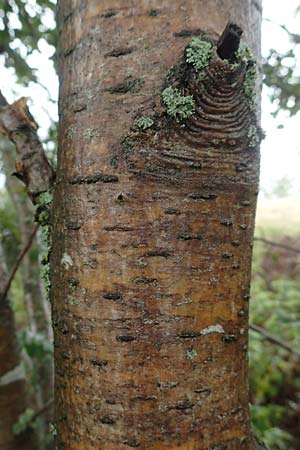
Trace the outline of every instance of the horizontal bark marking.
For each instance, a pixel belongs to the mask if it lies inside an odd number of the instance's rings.
[[[207,388],[208,387],[205,387],[201,388],[195,388],[194,391],[195,393],[204,394],[207,396],[211,394],[211,389]]]
[[[232,253],[228,252],[224,252],[222,255],[222,258],[227,259],[233,258],[234,255]]]
[[[108,360],[101,360],[91,359],[90,362],[93,366],[102,367],[106,367],[108,364]]]
[[[116,340],[120,342],[131,342],[136,340],[136,338],[134,336],[130,335],[121,335],[116,337]]]
[[[157,396],[153,395],[154,396],[150,396],[142,395],[143,396],[139,396],[135,397],[135,400],[144,401],[157,401]]]
[[[128,446],[131,447],[136,448],[140,446],[141,445],[139,441],[135,439],[129,439],[131,440],[126,440],[122,443],[125,443],[123,444]]]
[[[145,257],[162,257],[167,258],[171,256],[172,254],[172,252],[168,250],[152,250],[154,251],[149,251],[144,254]]]
[[[103,293],[103,298],[109,300],[117,300],[122,299],[122,297],[120,293],[114,292],[108,292],[104,294]]]
[[[109,9],[105,11],[104,11],[101,16],[101,17],[106,18],[110,18],[116,15],[117,15],[117,11],[113,9]]]
[[[187,241],[190,240],[202,240],[202,235],[200,234],[192,234],[188,232],[181,232],[177,234],[176,237],[179,240]]]
[[[218,196],[216,194],[210,193],[201,193],[195,192],[188,195],[188,197],[192,199],[199,200],[197,199],[204,200],[213,200],[217,198]]]
[[[97,173],[93,175],[81,176],[77,176],[73,178],[67,180],[69,184],[73,185],[78,184],[91,184],[100,182],[107,183],[116,183],[120,180],[117,176],[113,175],[100,173]]]
[[[158,279],[154,278],[145,277],[139,276],[141,277],[134,277],[132,281],[137,284],[156,284],[158,283]]]
[[[202,330],[198,331],[192,330],[188,330],[178,333],[177,335],[179,338],[188,339],[194,338],[210,334],[215,333],[223,334],[225,332],[222,326],[217,324],[218,325],[212,325],[207,327]]]
[[[180,411],[184,411],[190,409],[192,409],[195,405],[191,402],[187,400],[187,401],[182,402],[168,408],[169,409],[175,409]]]
[[[182,214],[181,211],[178,210],[174,208],[169,208],[165,210],[164,213],[168,215],[180,215]]]
[[[174,381],[159,381],[157,384],[158,387],[162,390],[167,390],[175,388],[178,384],[178,382]]]
[[[108,226],[104,227],[104,230],[107,231],[114,231],[125,232],[134,231],[134,228],[126,226],[120,225],[115,225],[113,226]]]
[[[237,341],[237,336],[236,336],[232,334],[227,334],[222,337],[222,341],[225,343],[232,343]]]
[[[182,29],[182,30],[173,33],[174,37],[179,38],[183,38],[195,36],[198,36],[202,34],[201,30],[199,29],[190,30],[186,29]]]
[[[100,422],[103,424],[108,425],[114,425],[116,422],[116,420],[115,420],[109,416],[104,416],[100,418]]]
[[[106,91],[112,94],[124,94],[129,92],[134,93],[135,93],[139,92],[144,84],[144,80],[140,79],[141,78],[133,79],[130,78],[121,83],[119,83],[108,88]]]
[[[225,226],[229,227],[233,225],[233,223],[232,219],[222,219],[220,222],[220,224]]]
[[[133,52],[134,48],[132,47],[118,47],[120,48],[116,48],[109,52],[104,55],[106,57],[117,57],[115,58],[122,56],[127,55]]]

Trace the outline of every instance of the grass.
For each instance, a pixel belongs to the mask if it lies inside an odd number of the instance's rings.
[[[256,219],[256,228],[255,232],[256,236],[265,237],[273,237],[294,236],[300,234],[300,197],[288,197],[284,198],[275,198],[269,199],[259,198]]]

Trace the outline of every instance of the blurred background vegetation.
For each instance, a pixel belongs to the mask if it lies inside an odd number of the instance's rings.
[[[250,377],[252,421],[258,435],[266,444],[270,450],[300,450],[300,374],[299,353],[300,331],[300,228],[300,205],[291,194],[294,185],[288,175],[284,174],[271,187],[262,191],[259,203],[254,251],[251,297],[251,322],[264,331],[250,330]],[[56,122],[55,49],[56,43],[55,20],[55,0],[0,0],[0,63],[6,70],[6,80],[1,86],[10,101],[16,100],[20,94],[32,97],[31,92],[39,92],[47,107],[32,104],[32,111],[41,126],[40,136],[51,159],[55,162],[56,148]],[[33,238],[31,248],[14,278],[9,294],[14,316],[17,337],[21,351],[20,356],[25,367],[28,390],[27,406],[15,422],[13,428],[16,435],[31,427],[37,431],[40,449],[53,449],[52,435],[56,433],[52,423],[53,405],[52,361],[53,354],[49,310],[46,294],[39,275],[42,263],[42,246],[39,231]],[[0,160],[2,176],[0,180],[0,245],[4,269],[7,279],[12,270],[18,255],[34,232],[34,209],[26,197],[22,184],[11,175],[14,170],[14,154],[10,144],[0,137]],[[300,48],[300,34],[292,33],[285,24],[278,25],[288,36],[290,45],[286,53],[280,53],[275,49],[270,49],[263,62],[264,78],[273,107],[272,114],[277,117],[283,111],[292,117],[300,113],[300,69],[297,53]],[[51,72],[48,79],[40,69],[42,63]],[[279,342],[273,342],[269,334],[273,335]]]

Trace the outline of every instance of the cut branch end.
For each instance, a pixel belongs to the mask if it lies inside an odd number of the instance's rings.
[[[222,60],[226,59],[232,62],[235,58],[235,54],[239,47],[240,41],[241,36],[243,32],[241,28],[237,25],[233,23],[228,22],[218,42],[217,47],[217,54]]]

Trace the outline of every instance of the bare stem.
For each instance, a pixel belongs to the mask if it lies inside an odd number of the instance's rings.
[[[252,330],[260,334],[261,335],[267,340],[279,346],[280,346],[288,351],[293,354],[300,356],[300,352],[289,345],[287,343],[276,337],[267,331],[263,328],[259,326],[254,324],[250,324],[249,327]]]
[[[259,241],[265,243],[265,244],[280,248],[299,254],[300,254],[300,249],[295,248],[287,245],[278,243],[261,237],[254,237],[255,242],[256,241]]]
[[[38,223],[34,228],[26,244],[19,254],[15,263],[12,269],[3,291],[1,295],[0,296],[0,301],[4,301],[6,297],[11,285],[15,275],[24,257],[31,247],[32,244],[35,236],[39,227]]]

